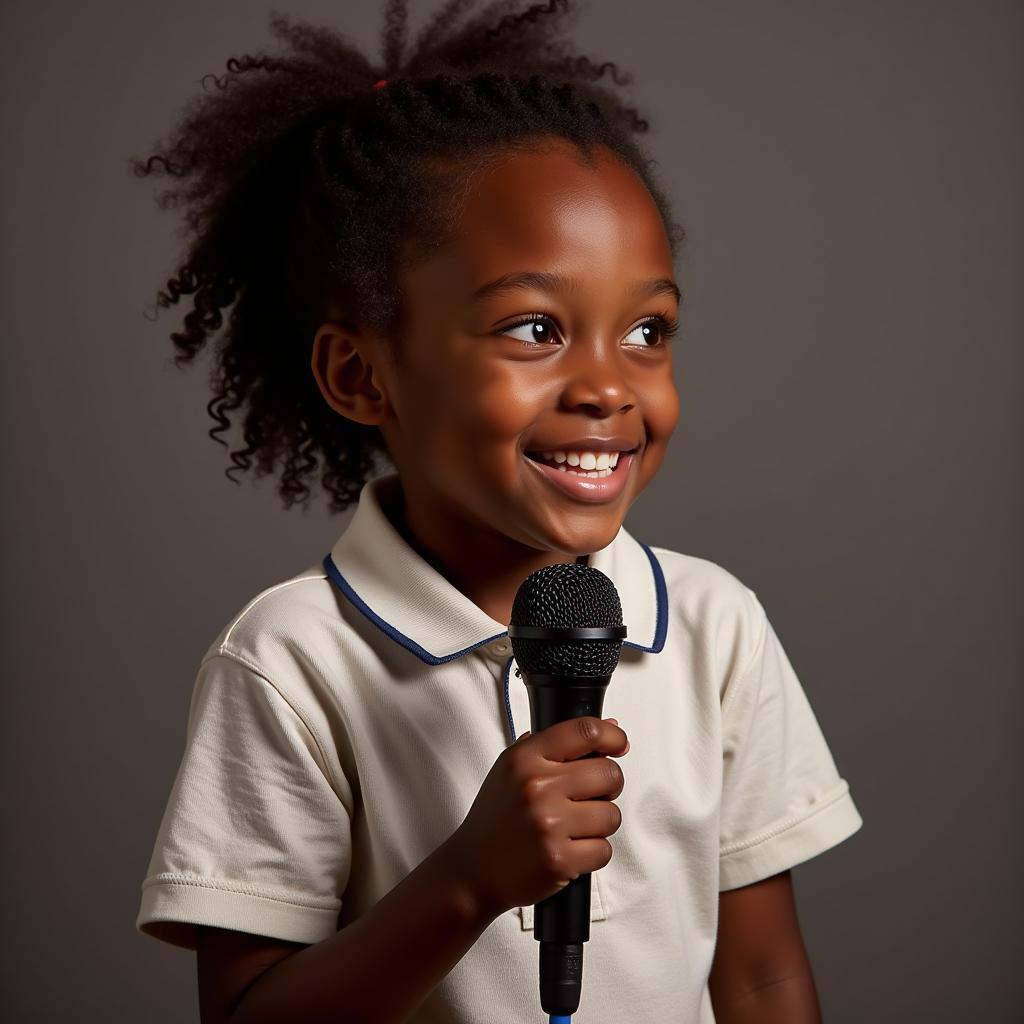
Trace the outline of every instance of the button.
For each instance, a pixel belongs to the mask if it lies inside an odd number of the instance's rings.
[[[487,645],[488,652],[496,656],[508,656],[512,651],[511,641],[507,638],[501,638]]]

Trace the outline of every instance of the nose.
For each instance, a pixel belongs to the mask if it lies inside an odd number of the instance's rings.
[[[562,402],[566,409],[572,411],[584,411],[589,415],[603,417],[631,410],[636,404],[636,395],[626,368],[617,359],[596,356],[593,349],[580,346],[576,353],[576,358],[567,361],[565,365],[566,378],[562,390]]]

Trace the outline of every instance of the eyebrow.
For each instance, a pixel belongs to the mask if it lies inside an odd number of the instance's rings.
[[[506,274],[482,285],[473,292],[470,301],[475,304],[493,296],[524,289],[535,289],[548,292],[573,291],[579,287],[579,279],[547,272],[532,271]],[[667,278],[660,278],[635,282],[630,292],[632,298],[651,297],[663,294],[673,295],[677,301],[681,303],[681,293],[675,282]]]

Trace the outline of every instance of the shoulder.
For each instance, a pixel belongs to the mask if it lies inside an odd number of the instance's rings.
[[[728,569],[709,559],[654,545],[648,545],[649,550],[656,558],[664,576],[668,601],[676,607],[695,616],[712,614],[729,614],[758,618],[760,607],[755,591]]]
[[[351,796],[346,779],[352,764],[345,762],[340,742],[347,730],[337,685],[344,674],[340,669],[346,645],[341,641],[351,628],[339,613],[338,599],[322,565],[317,565],[257,592],[234,613],[208,648],[200,664],[189,710],[190,729],[203,719],[209,728],[227,728],[234,739],[251,745],[278,743],[283,735],[304,746],[347,806]]]
[[[755,591],[728,569],[709,559],[650,544],[649,551],[656,559],[664,577],[665,597],[670,615],[676,624],[695,636],[715,665],[727,675],[733,675],[749,664],[763,639],[768,619]]]
[[[305,689],[315,666],[322,663],[321,652],[335,645],[331,642],[345,626],[338,613],[337,597],[322,565],[317,565],[265,588],[246,601],[227,622],[209,646],[203,658],[204,664],[213,660],[228,661],[243,665],[272,683],[285,694],[296,695]]]

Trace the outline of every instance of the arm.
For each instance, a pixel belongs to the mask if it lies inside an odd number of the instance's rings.
[[[226,1018],[204,1017],[204,1024],[222,1019],[234,1024],[274,1024],[301,1020],[305,1024],[398,1024],[405,1021],[470,948],[496,915],[479,906],[469,888],[463,883],[447,849],[443,844],[376,904],[348,926],[319,942],[290,953],[267,956],[273,963],[226,1001],[231,1008]],[[232,964],[227,963],[218,976],[223,985],[232,974]],[[210,1004],[218,998],[211,991]]]
[[[718,938],[708,984],[716,1020],[720,1024],[821,1024],[821,1013],[812,973],[800,931],[789,870],[756,883],[720,893]]]

